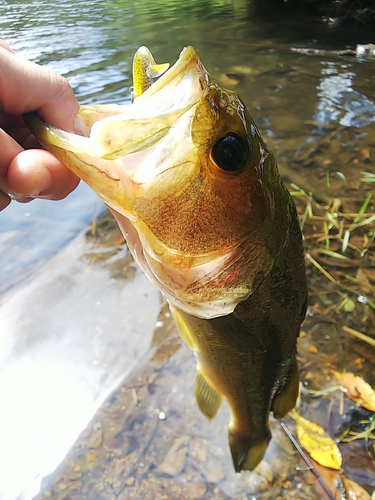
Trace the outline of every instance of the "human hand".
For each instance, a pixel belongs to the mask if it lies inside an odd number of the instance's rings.
[[[0,211],[8,205],[12,198],[25,203],[35,198],[43,198],[56,200],[64,198],[77,186],[79,179],[69,170],[51,153],[41,149],[37,141],[25,124],[22,118],[23,112],[36,111],[47,123],[70,132],[74,130],[74,120],[79,109],[79,105],[67,80],[61,76],[50,71],[15,54],[4,42],[0,40]]]

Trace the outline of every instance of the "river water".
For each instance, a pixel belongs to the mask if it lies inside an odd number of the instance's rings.
[[[202,420],[193,399],[194,361],[189,350],[181,346],[163,301],[131,261],[111,221],[99,219],[97,230],[86,231],[92,220],[103,212],[103,205],[87,187],[82,185],[64,201],[52,202],[37,200],[27,205],[12,203],[0,216],[0,500],[42,499],[189,498],[277,498],[290,488],[294,498],[321,498],[321,494],[311,480],[289,473],[299,462],[275,423],[273,443],[258,473],[234,475],[225,435],[229,412],[225,409],[212,424]],[[158,62],[174,62],[183,46],[192,44],[215,79],[241,95],[266,140],[276,154],[284,180],[316,193],[320,202],[339,197],[347,200],[351,210],[357,210],[374,185],[358,181],[362,171],[374,172],[375,118],[374,58],[339,55],[332,52],[372,42],[370,29],[336,29],[316,20],[271,11],[263,12],[254,2],[242,0],[192,0],[182,3],[176,0],[82,1],[63,0],[57,4],[33,0],[25,2],[3,1],[0,7],[0,36],[18,53],[67,77],[81,103],[130,103],[131,68],[132,56],[140,45],[148,45]],[[353,476],[370,491],[375,488],[373,469],[368,474]],[[295,48],[324,49],[326,53],[300,53]],[[316,151],[320,161],[305,161]]]

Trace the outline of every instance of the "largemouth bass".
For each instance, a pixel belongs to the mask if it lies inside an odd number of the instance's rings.
[[[149,50],[142,46],[134,57],[133,103],[128,105],[82,106],[79,115],[84,125],[78,134],[68,133],[44,123],[34,112],[25,116],[25,121],[43,146],[62,160],[70,169],[91,186],[114,214],[135,259],[151,281],[156,284],[169,301],[171,312],[183,340],[195,351],[197,362],[196,397],[199,408],[210,420],[215,416],[224,397],[230,405],[229,442],[235,470],[252,470],[261,460],[271,437],[268,423],[270,411],[279,419],[295,406],[298,390],[298,370],[296,362],[296,341],[305,315],[307,296],[302,240],[295,205],[280,177],[275,158],[263,141],[243,102],[235,93],[221,88],[210,76],[192,47],[185,47],[174,66],[156,64]]]

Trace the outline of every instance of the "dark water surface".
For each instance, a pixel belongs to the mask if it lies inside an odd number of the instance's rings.
[[[259,471],[237,475],[233,471],[227,443],[228,410],[224,408],[213,422],[207,422],[195,406],[193,391],[195,367],[192,353],[180,343],[163,300],[134,265],[111,221],[101,221],[93,238],[86,230],[93,217],[102,212],[103,206],[86,186],[82,185],[63,202],[36,201],[26,205],[12,203],[0,216],[0,500],[59,499],[184,499],[323,498],[311,477],[295,469],[303,464],[276,422],[272,425],[274,438]],[[185,45],[192,44],[215,79],[239,93],[278,159],[284,179],[314,193],[321,204],[339,196],[355,213],[375,184],[360,182],[361,171],[375,172],[375,60],[329,53],[309,55],[290,50],[296,47],[318,48],[333,51],[371,42],[370,30],[332,30],[318,21],[274,13],[260,14],[255,4],[246,0],[135,1],[73,1],[51,3],[46,1],[2,2],[0,6],[0,35],[17,53],[67,76],[81,103],[128,103],[132,55],[140,45],[148,45],[158,62],[174,62]],[[320,319],[306,324],[307,335],[301,340],[302,379],[308,381],[314,365],[324,385],[330,366],[347,357],[349,369],[360,364],[369,383],[375,384],[374,367],[368,359],[350,357],[351,348],[334,328]],[[343,470],[370,492],[375,488],[373,459],[356,469],[352,458],[369,456],[360,449],[352,449]],[[370,336],[375,330],[371,310],[362,324]],[[325,353],[317,365],[312,343]],[[328,408],[323,405],[316,413],[321,416]]]

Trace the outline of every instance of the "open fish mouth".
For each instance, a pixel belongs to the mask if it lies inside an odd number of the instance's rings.
[[[59,158],[83,180],[95,190],[105,203],[130,219],[134,219],[134,214],[130,207],[130,200],[135,197],[144,196],[148,188],[147,184],[162,172],[181,164],[182,159],[191,156],[193,145],[189,134],[196,107],[211,79],[193,47],[189,46],[184,48],[175,64],[155,81],[151,82],[131,105],[95,105],[81,106],[78,116],[77,133],[70,133],[52,126],[44,122],[34,113],[29,113],[24,116],[25,121],[44,148],[56,153]],[[75,155],[75,162],[71,162],[71,154]],[[188,172],[190,164],[185,160]]]
[[[209,80],[209,76],[193,47],[189,46],[184,48],[175,64],[154,82],[136,98],[131,106],[106,105],[82,106],[79,115],[85,126],[79,126],[77,134],[67,132],[49,125],[40,121],[39,129],[37,134],[42,141],[77,154],[88,154],[94,158],[101,158],[109,160],[115,160],[148,148],[161,139],[178,119],[192,108],[198,101]]]

